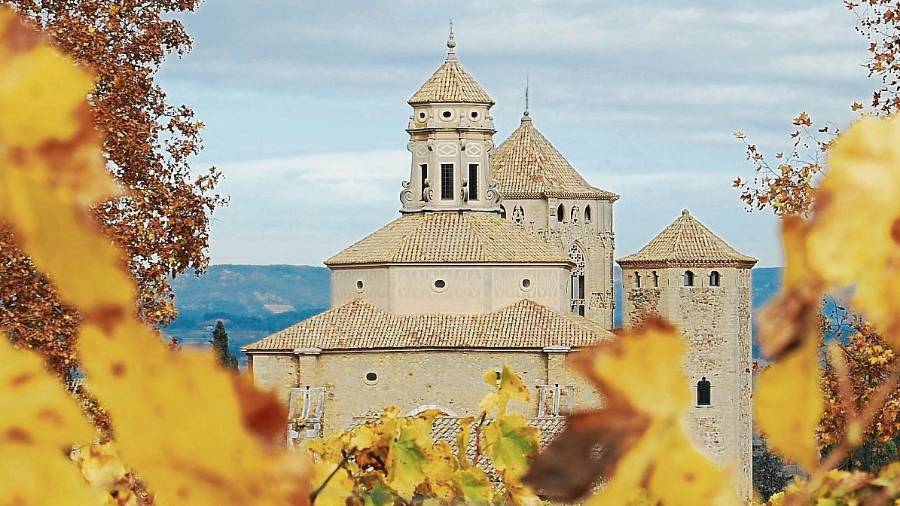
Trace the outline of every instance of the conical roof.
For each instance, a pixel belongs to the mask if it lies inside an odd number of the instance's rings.
[[[623,266],[637,264],[659,264],[667,266],[696,265],[731,265],[749,267],[756,263],[757,259],[740,253],[715,234],[702,223],[691,215],[688,210],[683,210],[681,215],[638,252],[619,259],[618,263]]]
[[[541,263],[570,264],[569,258],[548,245],[539,237],[511,223],[492,212],[460,211],[431,211],[425,212],[407,213],[325,261],[329,267],[368,264],[485,263]]]
[[[504,198],[541,198],[546,197],[569,198],[592,198],[616,201],[619,195],[591,186],[564,157],[534,126],[531,118],[527,113],[522,118],[521,124],[492,154],[492,172],[498,183],[498,189]]]
[[[477,82],[462,66],[458,60],[448,58],[438,67],[430,78],[409,98],[408,103],[412,105],[431,103],[461,103],[494,104],[493,100]]]
[[[435,71],[432,75],[408,101],[410,105],[433,103],[472,103],[493,105],[494,101],[469,73],[465,71],[459,62],[455,50],[456,46],[452,26],[447,43],[448,51],[445,60]]]

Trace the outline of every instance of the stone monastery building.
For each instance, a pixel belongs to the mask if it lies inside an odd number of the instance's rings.
[[[436,407],[446,415],[435,423],[436,437],[447,437],[458,417],[478,414],[478,402],[487,392],[482,373],[508,365],[534,390],[525,412],[548,441],[564,424],[568,412],[599,405],[597,392],[564,364],[568,353],[613,336],[613,205],[620,196],[590,185],[536,128],[527,108],[516,131],[495,148],[491,97],[459,63],[452,31],[445,60],[407,102],[413,109],[407,129],[411,159],[409,179],[403,182],[399,217],[325,261],[332,273],[332,309],[245,347],[254,379],[261,387],[273,389],[291,405],[289,443],[358,425],[391,404],[411,415]],[[751,442],[750,379],[750,270],[757,260],[737,252],[686,211],[638,252],[617,260],[623,269],[625,325],[636,323],[647,313],[657,313],[680,325],[690,346],[685,365],[690,385],[698,394],[688,423],[696,442],[717,460],[734,464],[740,494],[749,494]]]

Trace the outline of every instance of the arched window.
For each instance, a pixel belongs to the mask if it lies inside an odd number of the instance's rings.
[[[512,220],[515,224],[520,225],[524,225],[525,217],[525,213],[523,208],[519,205],[515,205],[512,212]]]
[[[687,287],[691,287],[694,286],[694,273],[691,271],[685,271],[683,281],[683,285]]]
[[[586,223],[590,223],[592,218],[591,213],[591,209],[590,205],[589,205],[585,207],[584,215],[585,221]]]
[[[720,273],[716,271],[712,271],[709,276],[709,286],[716,287],[720,286],[721,278]]]
[[[573,244],[569,250],[569,258],[575,265],[572,270],[571,275],[571,309],[573,313],[583,316],[585,315],[585,262],[584,255],[581,249],[577,244]]]
[[[711,404],[711,383],[703,376],[697,384],[697,405],[702,406],[707,406]]]
[[[562,222],[564,218],[564,205],[560,204],[557,209],[556,213],[557,219],[558,222]]]
[[[502,204],[500,207],[500,216],[505,219],[506,217],[507,216],[505,207]]]
[[[659,275],[657,271],[653,271],[652,273],[653,277],[653,286],[658,288],[659,286]]]
[[[635,285],[637,288],[641,288],[641,279],[639,271],[634,273],[635,279]]]

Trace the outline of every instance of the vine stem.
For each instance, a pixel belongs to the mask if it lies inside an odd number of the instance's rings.
[[[858,423],[861,432],[865,433],[879,411],[883,408],[885,403],[900,381],[900,360],[896,360],[889,376],[878,388],[860,415],[849,423]],[[808,492],[814,490],[820,486],[825,474],[843,461],[857,445],[857,441],[852,441],[845,435],[841,444],[826,457],[814,472],[807,488]]]
[[[309,494],[310,503],[314,503],[317,497],[328,484],[338,471],[345,468],[344,466],[349,459],[352,452],[346,452],[342,450],[342,460],[335,468],[318,487]]]

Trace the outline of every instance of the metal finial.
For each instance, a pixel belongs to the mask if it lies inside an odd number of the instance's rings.
[[[528,117],[530,109],[529,104],[529,89],[530,85],[529,80],[529,75],[530,74],[526,73],[526,77],[525,98],[525,106],[524,115]]]
[[[447,42],[448,51],[447,56],[448,60],[456,59],[455,50],[456,44],[454,36],[453,27],[453,22],[451,18],[450,23],[450,29],[449,36]]]

